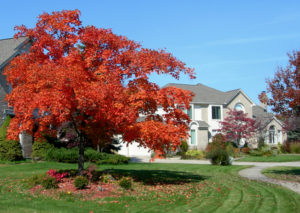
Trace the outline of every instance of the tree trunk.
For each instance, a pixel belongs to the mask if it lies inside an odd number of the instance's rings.
[[[79,145],[79,151],[78,166],[78,175],[81,176],[83,175],[84,167],[84,154],[85,142],[85,138],[81,136],[80,138]]]

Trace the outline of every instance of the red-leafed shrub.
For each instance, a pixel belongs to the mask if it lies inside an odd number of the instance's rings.
[[[51,170],[47,171],[47,175],[48,175],[56,179],[57,182],[60,182],[62,179],[63,178],[67,176],[68,174],[67,172],[61,173],[57,172],[57,170],[49,169]]]

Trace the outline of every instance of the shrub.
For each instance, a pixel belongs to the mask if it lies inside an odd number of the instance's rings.
[[[181,158],[184,159],[203,159],[204,157],[205,156],[203,151],[199,150],[188,150],[187,152],[183,154]]]
[[[9,125],[11,117],[7,116],[2,125],[0,128],[0,159],[2,160],[15,161],[22,160],[23,158],[20,143],[16,141],[6,139],[7,133],[7,129]]]
[[[23,158],[20,143],[16,141],[10,140],[4,140],[0,141],[0,156],[1,160],[16,161],[24,159]]]
[[[231,165],[232,162],[232,158],[229,156],[234,154],[234,149],[231,143],[230,142],[226,142],[226,139],[224,135],[220,134],[216,134],[213,138],[213,141],[209,146],[207,150],[208,151],[206,157],[212,161],[210,162],[214,165]]]
[[[236,157],[237,156],[235,152],[234,147],[231,142],[226,142],[226,144],[225,149],[230,156]]]
[[[31,156],[34,161],[37,157],[38,158],[42,160],[45,158],[48,151],[49,150],[52,148],[54,148],[54,146],[46,141],[47,140],[38,139],[40,140],[35,141],[32,146],[32,152]]]
[[[188,143],[185,141],[181,141],[181,143],[180,148],[182,152],[187,152],[188,150]]]
[[[93,182],[97,182],[98,181],[101,174],[102,173],[95,171],[97,170],[97,166],[94,164],[90,164],[84,172],[84,174],[88,179],[89,180]]]
[[[294,143],[290,143],[290,152],[292,153],[296,153],[300,154],[300,143],[298,142],[299,143],[296,142],[292,142]]]
[[[259,137],[258,142],[258,149],[260,149],[265,146],[264,138],[263,137]]]
[[[232,160],[229,155],[227,151],[219,147],[213,150],[207,154],[207,158],[210,159],[212,164],[215,165],[222,165],[226,166],[227,165],[231,165],[232,161]]]
[[[243,147],[241,150],[243,153],[248,154],[250,153],[250,149],[247,147]]]
[[[43,177],[41,184],[45,189],[57,188],[58,186],[57,187],[57,182],[55,178],[48,175],[44,176],[46,177]]]
[[[251,156],[264,156],[268,157],[270,156],[274,156],[278,155],[278,150],[276,148],[272,148],[269,146],[267,145],[262,146],[260,149],[255,150],[251,150],[250,153]]]
[[[105,175],[102,175],[100,179],[102,179],[100,181],[104,183],[110,183],[114,181],[115,179],[112,175],[108,174],[103,174]]]
[[[88,179],[86,177],[82,176],[77,176],[74,181],[74,186],[78,189],[82,189],[86,188],[86,187],[88,184]]]
[[[60,182],[64,177],[68,176],[68,173],[66,172],[60,173],[56,171],[58,170],[49,169],[51,170],[48,170],[46,174],[56,179],[57,182]]]
[[[93,162],[97,164],[125,164],[129,162],[130,158],[121,155],[113,154],[101,153],[93,149],[89,148],[87,150],[86,148],[84,155],[85,161]],[[53,148],[48,151],[46,155],[45,160],[49,161],[53,161],[69,163],[77,163],[78,161],[79,154],[78,153],[78,148],[73,148],[69,149],[63,148],[56,149],[58,148]]]
[[[35,186],[40,185],[42,183],[43,179],[46,175],[44,174],[40,175],[34,175],[28,179],[27,180],[26,182],[28,187],[31,188]]]
[[[76,148],[71,149],[61,148],[52,148],[46,153],[45,160],[49,161],[53,161],[69,163],[74,163],[78,162],[78,158],[79,154],[78,153],[78,149]]]
[[[284,148],[283,150],[283,145],[279,143],[278,142],[277,146],[279,154],[285,153]]]
[[[290,143],[287,141],[286,141],[282,144],[282,148],[283,152],[288,153],[290,153]]]
[[[118,184],[119,182],[119,186],[126,190],[128,190],[132,188],[132,178],[128,177],[123,177],[119,180]]]

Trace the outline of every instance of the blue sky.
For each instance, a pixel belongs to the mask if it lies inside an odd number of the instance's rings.
[[[179,59],[185,62],[187,66],[195,68],[197,79],[191,80],[184,76],[178,81],[167,76],[151,76],[152,80],[162,86],[168,83],[182,83],[195,84],[199,82],[223,91],[241,88],[253,101],[258,102],[257,95],[266,88],[265,79],[273,76],[278,66],[285,66],[288,61],[287,53],[300,48],[300,1],[279,0],[225,1],[201,1],[152,0],[147,1],[137,0],[117,1],[63,0],[41,1],[30,0],[26,1],[1,2],[0,24],[0,39],[12,37],[14,33],[14,26],[23,24],[29,27],[33,27],[36,21],[36,17],[43,12],[50,12],[65,9],[80,9],[83,25],[94,25],[98,27],[111,28],[114,33],[124,35],[131,39],[139,42],[145,47],[154,49],[165,48]]]

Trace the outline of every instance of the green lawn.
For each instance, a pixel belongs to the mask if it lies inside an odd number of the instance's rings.
[[[296,161],[300,161],[300,154],[279,154],[281,155],[273,156],[268,156],[270,157],[262,156],[247,156],[242,158],[236,161],[249,162],[285,162]]]
[[[77,166],[73,164],[51,163],[25,163],[27,164],[5,165],[0,165],[0,212],[70,212],[74,213],[79,212],[152,212],[218,212],[222,213],[229,212],[300,212],[300,195],[281,187],[264,183],[244,179],[236,175],[238,171],[246,166],[231,166],[225,167],[208,165],[168,164],[139,164],[117,165],[106,165],[98,167],[101,169],[108,169],[118,173],[125,173],[139,179],[141,187],[133,189],[134,191],[118,198],[114,197],[104,199],[96,201],[82,201],[75,198],[65,197],[57,200],[47,197],[29,195],[22,184],[22,179],[27,178],[33,175],[45,172],[49,169],[71,169]]]
[[[271,178],[283,180],[296,182],[300,183],[300,167],[272,167],[270,168],[265,169],[261,172],[265,175]]]

